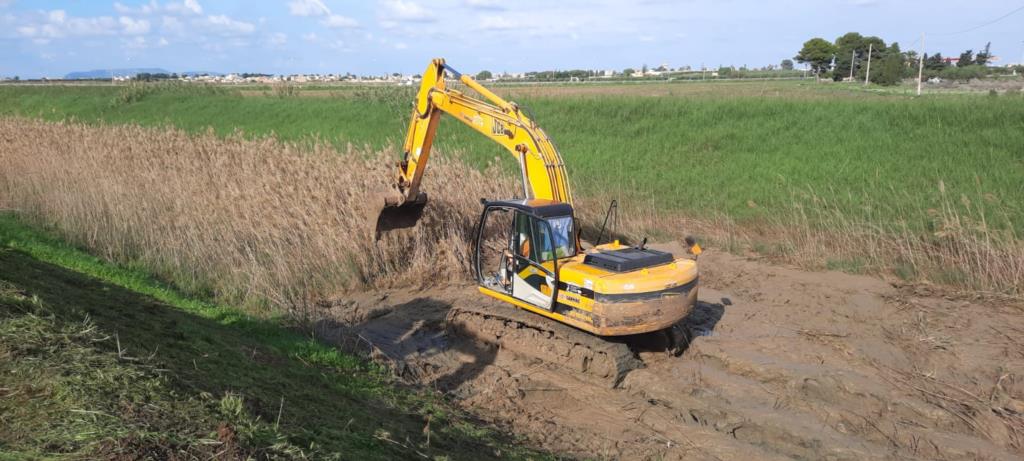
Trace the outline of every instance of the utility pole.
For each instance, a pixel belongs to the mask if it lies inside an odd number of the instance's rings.
[[[866,71],[866,75],[864,84],[868,86],[870,76],[871,64],[871,56],[873,48],[873,43],[869,43],[869,49],[867,67]]]
[[[854,71],[855,58],[856,54],[856,49],[854,49],[851,56],[851,63],[850,76],[849,78],[851,82],[853,81]]]
[[[923,64],[924,52],[925,36],[922,32],[921,45],[919,55],[919,71],[917,91],[917,95],[920,96],[922,93]]]
[[[1022,48],[1021,59],[1018,64],[1020,66],[1024,66],[1024,41],[1022,41]]]
[[[702,81],[706,80],[706,67],[704,63],[702,63]]]

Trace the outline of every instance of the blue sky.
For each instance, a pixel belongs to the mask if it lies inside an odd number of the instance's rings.
[[[974,31],[958,33],[995,19],[1024,4],[1022,0],[929,1],[865,0],[796,0],[792,1],[718,0],[557,1],[547,0],[281,0],[277,1],[207,0],[137,0],[99,1],[0,0],[0,76],[61,76],[69,71],[129,67],[160,67],[173,71],[195,70],[280,73],[420,73],[431,56],[442,56],[461,71],[518,71],[573,68],[618,69],[666,63],[670,66],[767,65],[794,56],[804,41],[817,35],[831,40],[851,30],[916,47],[920,32],[927,32],[927,51],[955,55],[967,48],[979,49],[991,40],[993,53],[1006,62],[1019,62],[1024,50],[1024,11]]]

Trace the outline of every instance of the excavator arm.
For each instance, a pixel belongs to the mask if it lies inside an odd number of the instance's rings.
[[[525,115],[515,103],[504,100],[468,76],[460,73],[448,66],[443,59],[434,59],[424,73],[414,106],[404,145],[404,158],[399,164],[397,185],[402,197],[390,200],[388,206],[424,203],[427,197],[419,188],[429,160],[436,131],[442,113],[446,113],[474,129],[505,148],[514,157],[521,169],[524,191],[528,199],[548,199],[573,204],[563,161],[550,139],[536,123]],[[446,70],[453,77],[482,96],[485,100],[476,99],[446,86],[445,75]]]

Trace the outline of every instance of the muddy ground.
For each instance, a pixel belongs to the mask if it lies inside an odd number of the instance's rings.
[[[680,358],[637,347],[647,367],[631,372],[616,390],[581,380],[566,371],[445,334],[444,317],[451,305],[490,302],[468,284],[448,285],[420,293],[372,293],[334,304],[331,310],[334,320],[322,323],[323,333],[348,346],[370,344],[380,360],[393,364],[406,379],[442,390],[474,414],[527,438],[533,445],[574,457],[617,459],[1022,459],[1024,455],[1024,307],[1011,299],[944,297],[920,287],[899,287],[874,278],[836,273],[812,273],[708,251],[701,259],[700,306],[685,322],[695,338]]]

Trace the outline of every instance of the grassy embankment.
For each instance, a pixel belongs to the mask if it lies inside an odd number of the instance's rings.
[[[510,440],[460,414],[434,395],[397,386],[383,371],[281,326],[280,321],[255,319],[235,309],[187,297],[143,273],[105,263],[23,223],[10,213],[0,213],[0,377],[0,459],[144,459],[245,459],[250,457],[288,459],[479,459],[488,458],[517,459],[543,457],[510,445]]]
[[[920,98],[888,97],[801,82],[704,84],[721,90],[685,91],[687,83],[677,84],[680,92],[644,97],[645,85],[626,85],[591,94],[562,97],[556,93],[514,89],[561,149],[585,212],[596,215],[606,199],[616,196],[634,205],[634,214],[647,223],[664,222],[676,214],[690,218],[681,224],[739,252],[744,247],[812,267],[891,272],[908,279],[928,279],[967,287],[1007,291],[1020,276],[1020,263],[993,260],[1019,255],[1019,231],[1024,225],[1024,106],[1019,96],[939,96]],[[0,112],[113,123],[169,124],[196,132],[212,127],[217,133],[275,134],[286,141],[317,136],[332,142],[380,147],[400,141],[407,117],[409,89],[347,89],[316,98],[257,96],[243,97],[229,90],[142,91],[113,87],[0,88]],[[441,127],[440,148],[464,151],[467,160],[478,167],[504,154],[467,129],[450,121]],[[675,236],[677,231],[650,225],[640,231]]]

